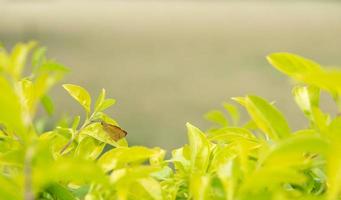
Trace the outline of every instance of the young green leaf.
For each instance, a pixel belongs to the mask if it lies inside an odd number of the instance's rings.
[[[341,150],[340,148],[341,144],[341,117],[336,117],[330,125],[328,131],[331,143],[329,149],[329,153],[327,157],[327,165],[326,163],[327,171],[327,177],[328,177],[327,181],[328,183],[327,200],[334,200],[338,199],[338,198],[341,193],[341,160],[339,154],[340,156]]]
[[[155,155],[159,153],[159,149],[150,149],[145,147],[139,146],[136,146],[132,147],[121,147],[115,148],[109,151],[108,151],[101,156],[98,161],[100,166],[106,171],[110,171],[117,168],[129,163],[141,163],[148,160]]]
[[[199,173],[204,174],[206,171],[209,164],[210,152],[210,143],[202,131],[195,127],[189,123],[185,124],[187,125],[189,143],[190,153],[191,167],[192,173]]]
[[[213,110],[205,114],[205,118],[210,121],[224,127],[228,125],[228,121],[227,119],[221,111],[217,110]]]
[[[32,66],[34,67],[33,71],[43,64],[46,60],[46,59],[45,55],[47,50],[46,47],[39,47],[41,48],[37,48],[33,53],[32,60]]]
[[[309,84],[328,91],[334,93],[341,94],[341,71],[338,69],[322,69],[320,65],[313,61],[293,54],[287,53],[273,53],[275,54],[270,54],[267,58],[270,63],[276,68],[280,71],[288,75],[296,80]]]
[[[48,112],[52,114],[52,104],[46,93],[66,72],[65,66],[45,58],[45,48],[40,48],[33,53],[32,63],[35,72],[29,77],[22,79],[21,74],[31,45],[19,43],[10,55],[0,46],[0,199],[77,199],[162,200],[182,200],[186,199],[201,200],[248,200],[252,199],[267,200],[275,199],[286,200],[296,199],[305,200],[339,200],[341,193],[341,149],[341,117],[323,111],[319,106],[320,90],[328,90],[341,108],[341,71],[323,68],[313,61],[288,53],[271,54],[268,59],[276,68],[297,80],[306,83],[308,86],[297,86],[293,91],[296,102],[310,120],[310,124],[292,134],[286,121],[273,103],[256,96],[237,97],[233,99],[246,108],[252,119],[243,127],[229,127],[228,119],[232,118],[233,126],[238,126],[240,115],[237,108],[227,103],[222,104],[231,117],[227,119],[220,111],[209,112],[205,117],[222,127],[209,130],[206,134],[187,122],[189,143],[172,151],[171,159],[165,160],[165,151],[159,148],[149,148],[141,146],[128,147],[124,130],[120,128],[115,120],[102,112],[115,103],[115,99],[107,99],[103,88],[90,114],[91,98],[87,91],[79,86],[67,84],[63,87],[87,110],[87,118],[79,129],[80,116],[75,117],[71,126],[66,122],[48,132],[43,133],[44,127],[36,124],[50,124],[44,116],[34,119],[38,101],[42,102]]]
[[[111,145],[115,147],[120,146],[115,140],[111,138],[109,134],[105,131],[100,123],[94,123],[87,126],[87,127],[81,130],[80,134],[81,136],[83,135],[92,137],[99,141],[100,141],[107,144]]]
[[[78,144],[76,149],[75,150],[75,156],[83,158],[87,160],[95,160],[102,152],[105,146],[105,143],[99,141],[94,138],[90,137],[83,137],[79,143]]]
[[[103,111],[110,107],[116,103],[116,100],[114,99],[108,98],[110,99],[105,99],[102,103],[98,108],[98,111]]]
[[[54,112],[54,105],[52,100],[51,97],[50,97],[46,95],[45,95],[41,98],[41,102],[46,112],[51,116]]]
[[[11,64],[10,69],[9,69],[13,77],[14,78],[18,80],[21,76],[23,69],[26,63],[26,59],[27,59],[29,53],[34,46],[36,46],[36,42],[33,42],[33,41],[26,44],[22,43],[18,43],[14,48],[12,51],[11,56]]]
[[[153,200],[163,200],[162,193],[162,191],[161,186],[159,182],[152,178],[142,178],[144,179],[139,179],[138,182],[148,193]]]
[[[277,108],[272,105],[264,99],[260,97],[254,96],[247,96],[243,101],[248,112],[251,117],[258,127],[260,129],[270,137],[271,139],[276,140],[290,136],[290,129],[283,115],[279,112]]]
[[[320,71],[321,69],[320,65],[311,60],[302,57],[294,54],[288,53],[274,53],[267,56],[267,60],[275,67],[280,71],[294,78],[300,79],[303,78],[304,74],[309,74],[316,71]]]
[[[0,191],[0,197],[3,199],[22,199],[23,197],[22,193],[20,192],[18,192],[18,183],[15,182],[9,178],[2,175],[0,177],[0,186],[1,184]]]
[[[237,125],[238,124],[240,119],[240,115],[239,111],[237,107],[229,103],[225,102],[224,101],[223,105],[226,110],[230,115],[232,119],[234,125]]]
[[[47,185],[46,191],[53,196],[53,198],[57,199],[70,200],[77,200],[77,199],[72,193],[69,189],[62,185],[57,183],[51,183],[48,187]]]
[[[79,125],[80,120],[80,116],[79,115],[75,117],[73,121],[72,126],[71,126],[74,131],[77,130],[77,129]]]
[[[77,85],[69,84],[64,84],[63,86],[73,98],[81,104],[85,109],[87,113],[90,113],[91,98],[88,92],[83,88]]]
[[[15,131],[17,134],[23,136],[25,128],[20,101],[15,92],[6,79],[2,77],[0,77],[0,110],[0,123],[2,123],[7,129]]]
[[[11,59],[10,61],[10,56],[6,50],[6,48],[5,50],[2,46],[0,49],[0,72],[4,71],[7,72],[8,72],[10,65]]]
[[[249,142],[254,143],[254,145],[257,145],[257,139],[253,133],[247,129],[243,128],[231,127],[225,127],[227,128],[222,128],[211,132],[211,136],[208,138],[212,141],[220,141],[228,143],[235,142],[244,142],[248,141]]]
[[[328,147],[328,141],[325,139],[317,135],[307,134],[299,134],[282,141],[276,146],[272,149],[266,157],[264,162],[268,165],[276,166],[280,162],[282,163],[281,166],[287,166],[296,162],[300,163],[305,162],[304,157],[304,153],[317,153],[321,155],[327,155]],[[296,161],[295,158],[299,158]]]
[[[320,92],[318,88],[311,86],[303,86],[305,87],[296,86],[293,90],[293,94],[296,102],[305,115],[311,119],[312,115],[312,109],[317,107],[319,106],[319,102]]]
[[[238,180],[240,180],[242,175],[241,170],[237,157],[233,156],[231,158],[219,165],[217,173],[218,178],[220,179],[223,185],[226,195],[226,199],[229,200],[233,200],[235,199],[237,195],[237,191],[239,184],[238,185]]]
[[[95,106],[95,112],[99,112],[103,111],[116,103],[116,100],[114,99],[109,99],[111,98],[107,99],[104,97],[106,97],[105,93],[105,89],[102,89],[102,90],[96,101]]]
[[[105,99],[106,95],[106,92],[104,88],[103,87],[97,99],[96,100],[95,105],[95,109],[94,107],[95,112],[99,111],[99,108],[102,104]]]
[[[190,192],[192,196],[193,199],[198,200],[205,200],[209,198],[210,182],[211,177],[207,175],[195,174],[194,173],[191,177],[190,182]]]

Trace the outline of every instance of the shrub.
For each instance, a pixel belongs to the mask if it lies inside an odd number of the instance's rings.
[[[188,144],[172,151],[170,159],[165,159],[165,151],[160,148],[149,148],[142,146],[129,146],[125,138],[126,133],[115,121],[103,112],[115,103],[115,99],[107,98],[103,88],[94,103],[88,92],[80,86],[69,84],[62,85],[66,90],[84,109],[85,117],[75,116],[71,124],[63,123],[48,131],[43,130],[41,120],[35,118],[38,105],[42,105],[50,116],[53,112],[53,102],[46,92],[61,79],[68,70],[63,65],[45,57],[46,48],[35,48],[35,42],[17,44],[9,54],[3,47],[0,51],[0,158],[1,173],[0,180],[0,198],[9,200],[22,199],[72,200],[76,199],[97,200],[103,199],[134,200],[146,199],[163,200],[187,199],[202,200],[215,199],[219,200],[316,199],[335,200],[340,199],[341,177],[341,116],[323,112],[319,106],[320,92],[326,92],[332,96],[340,112],[341,106],[341,71],[323,68],[313,61],[288,53],[275,53],[268,56],[268,61],[278,70],[296,80],[296,85],[293,90],[294,99],[308,120],[308,124],[298,131],[292,131],[284,117],[274,104],[261,97],[251,95],[231,98],[248,112],[249,120],[241,124],[239,110],[235,104],[224,103],[223,108],[229,113],[227,118],[222,111],[216,110],[207,113],[205,117],[214,123],[211,129],[203,131],[189,123],[186,124],[188,131]],[[23,69],[32,50],[31,62],[32,72],[28,75],[23,75]]]

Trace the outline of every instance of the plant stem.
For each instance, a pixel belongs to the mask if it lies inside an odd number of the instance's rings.
[[[71,138],[66,145],[64,145],[60,152],[60,154],[64,154],[63,153],[72,143],[75,139],[85,127],[91,124],[92,123],[87,123],[85,122],[82,126]]]
[[[82,126],[71,138],[66,145],[64,145],[60,152],[60,154],[64,154],[63,153],[72,143],[75,139],[80,133],[82,130],[93,123],[97,122],[95,121],[90,120],[92,119],[94,114],[92,114],[89,119],[86,120]]]

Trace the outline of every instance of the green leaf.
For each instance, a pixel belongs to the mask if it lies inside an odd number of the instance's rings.
[[[84,183],[88,182],[107,184],[109,179],[105,175],[101,168],[92,161],[87,161],[83,159],[75,157],[66,158],[60,157],[59,159],[52,162],[39,162],[39,164],[36,164],[32,170],[33,178],[34,188],[39,188],[54,182],[69,182],[71,181],[77,183]]]
[[[79,142],[75,151],[75,156],[83,158],[87,160],[95,160],[102,152],[105,146],[105,143],[99,141],[94,138],[90,137],[85,137],[83,138],[82,138],[80,142]]]
[[[237,107],[229,103],[225,102],[224,101],[223,105],[226,110],[230,115],[232,119],[234,125],[237,125],[238,124],[240,119],[240,115],[239,111]]]
[[[135,182],[140,179],[146,178],[147,177],[151,174],[161,169],[158,167],[151,166],[145,165],[138,165],[136,166],[127,167],[115,170],[110,174],[110,179],[111,183],[119,185],[128,186],[133,182]]]
[[[327,132],[327,128],[329,121],[329,117],[327,114],[323,113],[319,106],[320,90],[317,88],[313,86],[308,86],[302,87],[296,86],[293,90],[294,97],[296,102],[307,117],[310,121],[312,126],[317,129],[321,131],[321,133],[325,133]]]
[[[151,174],[151,177],[155,178],[157,180],[166,180],[170,178],[172,178],[170,177],[174,174],[172,168],[170,168],[170,167],[166,165],[167,166],[165,166],[160,170]]]
[[[244,100],[245,106],[249,114],[258,127],[260,129],[270,137],[271,139],[276,140],[290,136],[290,129],[283,115],[279,111],[279,110],[264,99],[260,97],[254,96],[247,96]]]
[[[264,162],[268,165],[276,166],[280,163],[282,164],[277,167],[283,167],[294,164],[301,163],[305,162],[304,155],[306,153],[317,153],[325,156],[327,153],[329,144],[327,140],[317,135],[313,135],[310,133],[306,134],[302,134],[296,135],[289,138],[280,142],[277,146],[274,147],[271,151],[266,157]]]
[[[186,124],[187,127],[189,141],[190,155],[191,165],[191,169],[192,173],[200,173],[204,174],[205,173],[207,169],[209,164],[210,150],[210,144],[203,132],[189,123]]]
[[[94,123],[81,130],[81,136],[85,135],[88,136],[95,138],[95,139],[104,143],[109,144],[115,147],[121,146],[117,142],[110,137],[106,131],[105,131],[100,123]]]
[[[177,172],[179,173],[179,171],[186,173],[189,171],[191,165],[190,158],[189,146],[187,145],[184,146],[184,147],[176,149],[172,151],[172,159],[169,161],[172,161]]]
[[[160,169],[157,167],[145,166],[140,165],[136,166],[132,166],[120,169],[114,170],[110,175],[110,179],[112,184],[116,185],[118,199],[131,199],[127,197],[129,196],[128,195],[134,199],[151,199],[146,197],[150,196],[150,197],[154,198],[158,198],[159,194],[155,194],[151,195],[151,192],[158,192],[159,188],[155,188],[155,184],[152,184],[153,188],[148,188],[150,189],[146,192],[150,195],[144,195],[146,194],[142,192],[144,191],[139,190],[140,187],[136,187],[136,186],[140,186],[144,187],[139,181],[149,177],[151,173],[155,172],[156,171]],[[145,184],[145,181],[142,181],[142,184]],[[137,193],[137,197],[134,198],[134,197]],[[151,184],[150,180],[148,183]],[[138,185],[135,184],[138,183]]]
[[[212,132],[211,131],[211,136],[208,138],[212,141],[221,141],[229,143],[234,142],[244,142],[249,141],[247,142],[253,143],[254,146],[257,146],[258,141],[254,134],[247,129],[243,128],[231,127],[227,127],[225,128],[219,129]]]
[[[211,139],[215,137],[220,136],[227,134],[230,134],[232,136],[239,136],[245,138],[256,138],[254,134],[252,132],[245,128],[233,127],[226,127],[212,131],[210,136],[209,138]]]
[[[312,109],[317,107],[319,106],[319,102],[320,92],[318,88],[312,86],[308,86],[302,87],[296,86],[293,90],[293,94],[296,102],[307,117],[308,117],[312,120],[313,120],[312,115]]]
[[[63,65],[53,60],[46,60],[38,69],[38,70],[41,74],[43,72],[56,73],[65,73],[69,72],[69,69]]]
[[[0,72],[4,71],[8,72],[9,68],[11,64],[10,56],[5,49],[1,47],[0,50]]]
[[[82,185],[82,186],[76,189],[75,189],[72,191],[74,195],[80,199],[84,199],[84,198],[89,191],[90,187],[90,185]]]
[[[79,115],[75,117],[72,124],[72,128],[74,131],[77,130],[77,129],[79,125],[80,120],[80,116]]]
[[[101,92],[96,100],[95,105],[95,112],[99,111],[99,108],[102,104],[105,99],[106,93],[105,89],[103,87],[101,91]]]
[[[95,112],[99,112],[103,111],[116,103],[116,100],[114,99],[109,99],[111,98],[107,99],[105,97],[105,89],[102,89],[102,90],[96,101],[95,106]]]
[[[51,116],[54,112],[54,107],[52,99],[49,96],[45,95],[41,98],[41,100],[42,104],[46,112]]]
[[[313,107],[312,110],[312,118],[314,127],[320,131],[320,132],[324,134],[328,134],[328,132],[327,128],[329,124],[330,118],[330,116],[329,115],[324,113],[321,109],[317,107]]]
[[[293,54],[287,53],[274,53],[267,57],[268,61],[276,68],[280,71],[288,75],[296,80],[300,81],[328,91],[334,93],[341,94],[341,71],[338,69],[323,69],[320,65],[313,61]]]
[[[70,190],[69,190],[65,187],[60,184],[56,183],[51,183],[46,189],[46,191],[50,193],[55,199],[70,200],[77,200],[77,198],[72,194]]]
[[[33,52],[32,59],[32,67],[33,65],[34,69],[36,69],[40,66],[46,61],[46,57],[45,57],[47,49],[44,47],[40,47],[38,48]]]
[[[6,199],[10,200],[11,199],[15,200],[17,199],[21,199],[24,197],[20,194],[22,194],[22,190],[18,184],[20,183],[16,183],[12,180],[8,178],[3,176],[4,175],[0,175],[0,186],[1,184],[0,191],[0,195],[1,199]]]
[[[240,168],[237,161],[236,160],[238,159],[233,158],[231,159],[219,166],[217,173],[218,176],[222,183],[224,187],[225,193],[226,191],[227,200],[233,200],[235,199],[238,181],[239,180],[241,175]]]
[[[21,77],[21,74],[26,63],[27,58],[30,51],[36,44],[36,42],[30,42],[26,44],[22,43],[18,43],[14,48],[12,51],[11,56],[11,66],[9,70],[13,77],[13,78],[18,79]]]
[[[210,176],[206,175],[197,174],[193,174],[190,180],[190,192],[193,197],[193,199],[198,200],[205,200],[209,198],[210,180]]]
[[[77,85],[69,84],[64,84],[63,86],[73,98],[77,101],[84,107],[88,114],[89,113],[90,113],[91,98],[88,92],[83,88]]]
[[[99,106],[98,111],[103,111],[110,107],[116,103],[116,100],[114,99],[105,99],[102,103],[100,107]]]
[[[155,155],[159,153],[160,149],[154,148],[156,149],[150,149],[146,147],[139,146],[135,146],[133,147],[119,147],[108,151],[101,156],[98,161],[99,165],[106,171],[109,171],[116,168],[121,167],[127,163],[141,163],[148,160]]]
[[[0,76],[0,123],[2,123],[8,130],[13,131],[17,134],[21,136],[23,136],[25,129],[24,120],[23,122],[21,106],[19,99],[15,93],[13,89],[7,81],[7,80]]]
[[[221,126],[223,126],[223,127],[228,125],[228,121],[222,112],[218,110],[213,110],[211,111],[207,113],[206,113],[204,117],[208,120]]]
[[[66,68],[61,66],[57,67],[53,66],[56,64],[48,62],[44,62],[44,64],[40,66],[35,74],[33,82],[34,88],[35,98],[39,99],[45,95],[52,86],[62,79],[67,71]],[[63,69],[57,69],[59,68],[65,68]]]
[[[231,99],[236,102],[243,106],[246,106],[246,99],[243,97],[232,97]]]
[[[327,200],[334,200],[338,199],[338,198],[341,193],[341,159],[339,155],[341,154],[341,148],[340,150],[341,142],[341,117],[336,117],[330,125],[328,130],[331,144],[327,158],[327,162],[326,166],[327,170],[327,177],[328,177],[327,181],[328,183]]]
[[[102,112],[96,112],[96,113],[93,118],[95,120],[100,120],[113,125],[119,126],[117,122],[109,116]]]
[[[288,184],[298,185],[302,184],[306,181],[306,177],[301,173],[294,169],[290,168],[261,168],[251,175],[246,180],[243,184],[239,189],[240,197],[245,200],[254,198],[257,193],[268,191],[273,191],[275,195],[282,191],[284,190],[279,188],[283,187],[283,185]],[[271,198],[263,198],[266,199],[273,199]]]
[[[60,151],[71,138],[72,132],[70,129],[60,128],[61,129],[57,129],[54,131],[47,132],[40,135],[39,140],[43,143],[48,143],[51,151],[52,156],[55,158],[59,158],[60,156]],[[70,150],[74,149],[74,143],[72,143],[69,148],[66,149],[65,152],[69,152]]]
[[[21,99],[22,111],[23,117],[26,123],[31,123],[32,120],[35,114],[38,101],[39,101],[39,98],[37,98],[34,86],[32,82],[28,79],[23,79],[18,82],[17,93],[19,93],[20,101]]]
[[[12,146],[11,147],[13,148],[9,149],[6,149],[7,151],[1,153],[0,156],[0,164],[3,168],[5,166],[14,167],[22,167],[24,159],[24,152],[23,148]]]
[[[280,71],[296,79],[304,79],[304,74],[308,74],[313,72],[317,72],[321,70],[321,69],[320,65],[311,60],[302,57],[294,54],[288,53],[274,53],[267,56],[267,60],[276,68]]]
[[[162,193],[161,187],[159,182],[152,178],[144,178],[139,180],[138,181],[140,185],[146,190],[152,199],[157,200],[163,200]]]

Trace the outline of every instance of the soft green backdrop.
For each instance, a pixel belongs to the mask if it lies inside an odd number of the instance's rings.
[[[290,95],[290,82],[267,64],[265,57],[269,52],[289,51],[315,60],[322,64],[333,66],[341,63],[341,4],[337,1],[164,1],[95,1],[40,1],[0,1],[0,41],[9,47],[18,41],[26,41],[34,38],[47,47],[49,56],[70,67],[72,71],[63,82],[78,84],[87,88],[95,97],[102,87],[106,88],[108,96],[116,98],[118,103],[111,111],[113,117],[129,132],[128,139],[132,144],[143,144],[151,146],[161,146],[168,149],[180,146],[186,141],[185,122],[189,121],[201,128],[207,128],[207,124],[201,116],[208,110],[220,107],[220,103],[230,97],[248,94],[255,94],[266,97],[270,100],[276,99],[276,103],[283,111],[293,128],[301,127],[303,116],[296,107]],[[77,114],[82,110],[60,86],[54,89],[52,94],[57,100],[56,105],[59,116],[64,113]],[[333,109],[326,97],[324,108],[329,111]]]

